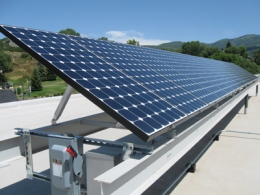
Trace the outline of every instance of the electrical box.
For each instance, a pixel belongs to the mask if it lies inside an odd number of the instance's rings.
[[[104,173],[115,166],[120,163],[121,151],[114,148],[109,150],[107,148],[105,149],[100,148],[95,150],[89,151],[85,153],[86,159],[87,181],[86,179],[87,187],[87,194],[97,194],[101,189],[100,184],[96,181],[94,181],[94,178]]]
[[[50,167],[51,189],[51,193],[57,195],[81,195],[81,185],[86,185],[81,182],[82,178],[80,178],[81,173],[81,169],[83,165],[83,161],[78,161],[79,157],[83,152],[83,144],[82,137],[78,136],[70,137],[65,139],[53,137],[49,137],[49,139]],[[75,175],[75,170],[76,172],[77,175]]]
[[[66,151],[67,147],[58,145],[53,145],[50,150],[51,174],[51,180],[54,186],[60,189],[68,189],[72,186],[71,185],[73,178],[72,158],[70,154]]]

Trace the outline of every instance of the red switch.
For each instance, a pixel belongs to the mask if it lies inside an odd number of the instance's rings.
[[[68,146],[66,149],[66,150],[74,159],[77,155],[77,154],[73,148],[71,147],[73,146]]]

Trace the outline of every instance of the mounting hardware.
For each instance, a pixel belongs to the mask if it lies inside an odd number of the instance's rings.
[[[196,171],[196,164],[194,163],[190,164],[192,163],[188,163],[187,166],[188,167],[189,165],[189,167],[186,172],[193,173],[197,172]]]
[[[168,131],[167,134],[167,138],[170,139],[174,139],[176,136],[176,130],[172,129]]]
[[[247,94],[245,97],[244,110],[244,114],[247,114],[248,104],[249,95]]]
[[[33,179],[33,167],[32,154],[31,141],[30,130],[28,129],[23,129],[23,136],[22,134],[23,138],[25,147],[26,166],[27,178],[29,179]]]
[[[121,123],[117,122],[116,125],[117,128],[125,128]]]
[[[83,142],[85,144],[87,144],[99,146],[106,146],[118,148],[122,148],[126,146],[126,143],[122,142],[111,141],[98,139],[92,138],[90,138],[84,137]],[[133,153],[151,154],[153,153],[154,148],[153,146],[137,145],[139,144],[128,143],[133,145]]]
[[[123,150],[121,156],[121,161],[123,161],[129,158],[131,154],[132,156],[134,149],[134,144],[132,143],[123,143],[124,147],[123,145]]]
[[[214,138],[213,141],[219,141],[219,134],[217,135],[213,135]]]
[[[83,125],[87,125],[101,127],[110,128],[125,129],[127,129],[120,123],[115,121],[113,122],[104,121],[96,120],[86,119],[84,119],[80,121],[80,124]]]

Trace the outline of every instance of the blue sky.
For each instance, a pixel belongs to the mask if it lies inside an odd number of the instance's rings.
[[[126,41],[133,38],[140,42],[141,45],[151,44],[156,45],[166,42],[175,41],[193,41],[197,40],[201,42],[211,43],[224,38],[234,38],[248,34],[260,34],[260,27],[259,23],[260,15],[260,0],[0,0],[0,24],[4,24],[50,31],[57,32],[63,29],[72,28],[81,34],[93,38],[98,38],[104,36],[116,41],[126,43]],[[0,33],[0,38],[5,37]]]

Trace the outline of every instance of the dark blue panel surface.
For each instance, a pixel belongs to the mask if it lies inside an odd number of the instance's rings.
[[[59,76],[111,116],[142,139],[148,141],[165,132],[167,128],[186,117],[202,109],[211,105],[256,79],[252,74],[233,64],[202,58],[170,52],[153,49],[91,39],[83,37],[70,36],[56,33],[1,25],[0,30],[9,38],[43,64],[52,70]]]
[[[155,94],[163,99],[170,104],[175,107],[179,110],[187,115],[191,114],[207,105],[207,103],[202,101],[198,98],[197,101],[187,102],[191,98],[187,98],[184,96],[191,96],[194,98],[196,98],[193,94],[188,91],[184,89],[178,84],[171,81],[166,77],[162,73],[155,70],[151,67],[151,63],[147,64],[144,60],[144,55],[140,56],[134,56],[125,48],[134,47],[132,46],[119,47],[123,44],[118,44],[112,43],[96,40],[92,40],[80,37],[74,37],[73,39],[79,43],[81,43],[86,49],[90,50],[95,54],[99,56],[113,66],[117,68],[122,71],[144,87],[150,90]],[[175,100],[172,96],[180,96],[177,98],[179,102]]]

